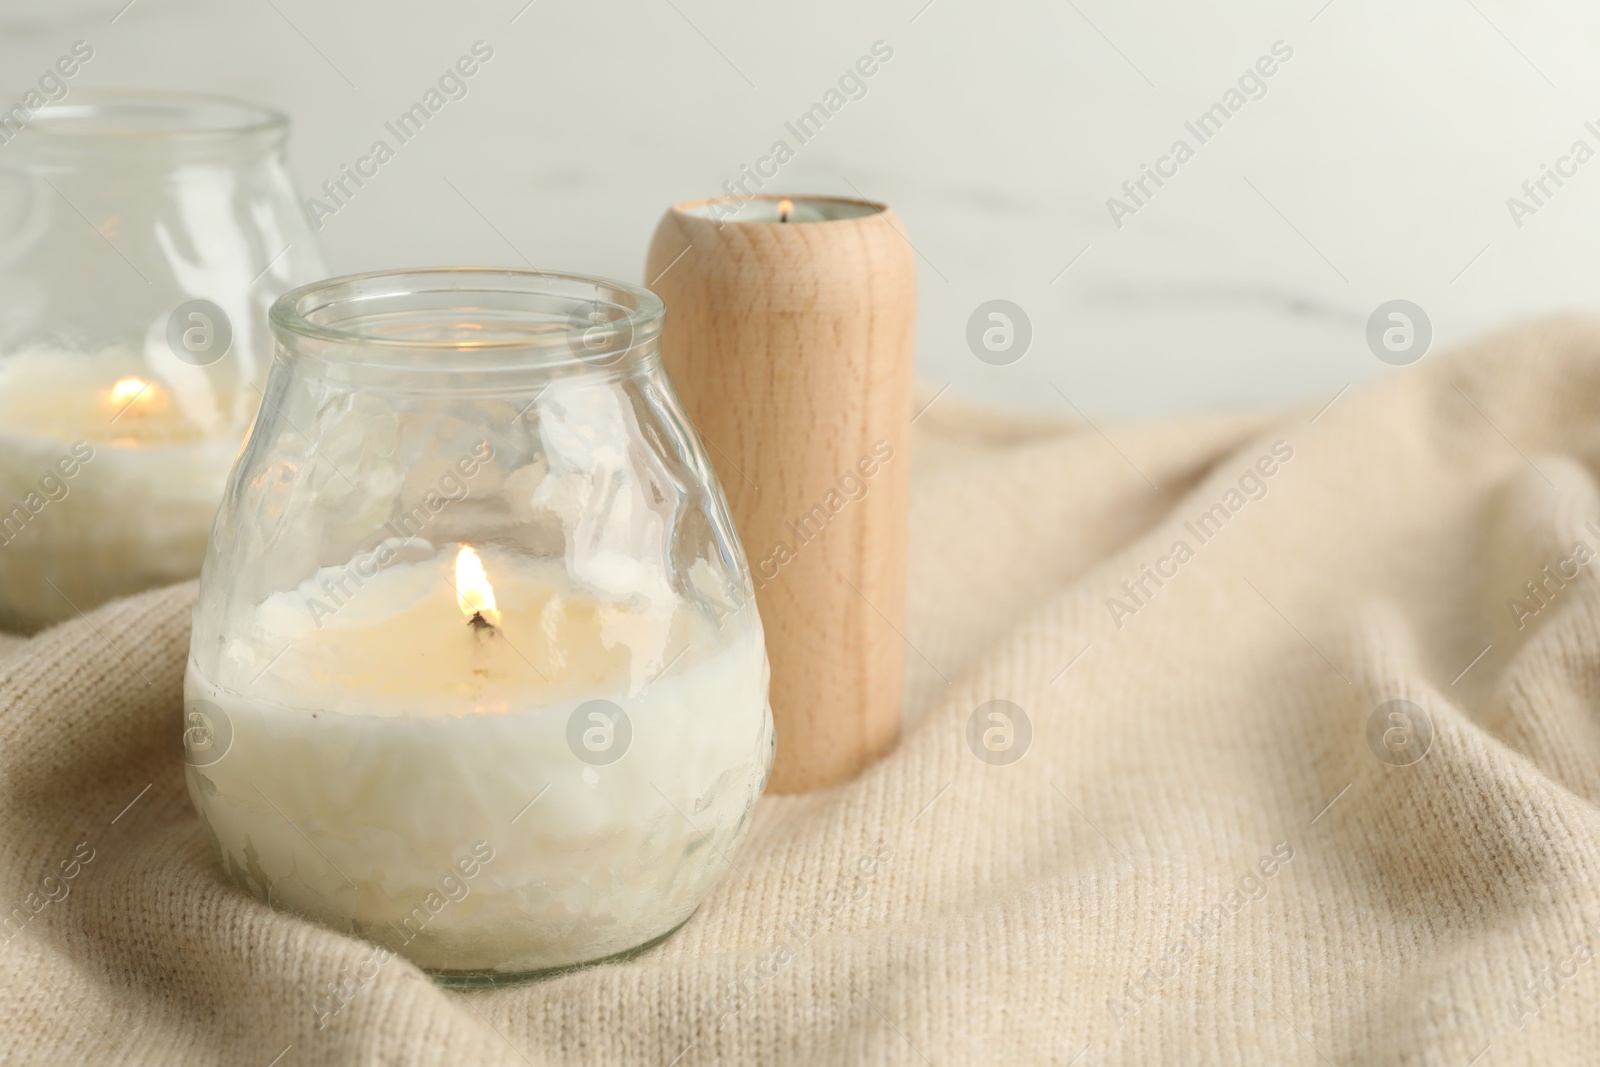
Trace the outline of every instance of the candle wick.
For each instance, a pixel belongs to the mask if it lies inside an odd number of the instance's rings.
[[[468,621],[475,631],[481,634],[485,631],[489,631],[492,634],[498,632],[497,627],[483,616],[480,610],[479,612],[474,612]]]

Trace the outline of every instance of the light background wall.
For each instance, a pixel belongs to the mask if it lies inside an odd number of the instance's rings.
[[[884,198],[904,217],[920,257],[919,373],[953,395],[1024,408],[1122,418],[1326,400],[1347,384],[1394,371],[1368,351],[1364,325],[1377,304],[1400,297],[1420,304],[1434,325],[1434,350],[1488,328],[1552,309],[1594,306],[1600,229],[1600,158],[1587,164],[1518,228],[1505,201],[1581,138],[1598,150],[1600,117],[1600,8],[1571,0],[1310,0],[1203,4],[1106,0],[826,0],[802,5],[703,0],[398,2],[306,0],[7,0],[0,12],[0,92],[10,102],[78,38],[97,50],[74,84],[212,91],[262,99],[293,115],[292,167],[307,195],[357,157],[477,39],[496,50],[463,99],[450,104],[321,230],[330,267],[339,273],[406,265],[520,262],[640,280],[645,247],[661,210],[675,200],[713,194],[787,134],[783,125],[817,101],[878,40],[895,54],[768,188]],[[1115,226],[1105,201],[1187,132],[1183,129],[1280,40],[1294,57],[1134,215]],[[1033,323],[1031,350],[1009,367],[981,363],[966,346],[968,316],[993,297],[1016,302]]]

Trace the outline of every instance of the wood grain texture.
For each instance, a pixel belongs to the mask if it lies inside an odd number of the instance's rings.
[[[779,744],[769,789],[803,793],[843,782],[893,746],[898,734],[904,658],[906,543],[915,316],[915,263],[898,218],[886,208],[857,218],[799,223],[717,221],[682,203],[665,214],[654,236],[644,278],[668,308],[662,343],[668,371],[716,467],[752,569],[772,670],[771,700]]]

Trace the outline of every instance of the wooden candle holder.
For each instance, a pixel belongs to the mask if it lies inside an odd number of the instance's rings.
[[[668,308],[661,342],[668,372],[712,458],[750,562],[772,670],[771,701],[779,745],[769,788],[780,793],[805,792],[846,781],[893,745],[898,735],[904,659],[906,547],[915,320],[915,262],[897,216],[880,203],[801,197],[779,222],[778,197],[714,200],[680,203],[665,214],[650,246],[645,279]]]

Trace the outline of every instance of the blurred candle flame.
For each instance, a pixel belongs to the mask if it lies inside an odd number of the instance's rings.
[[[777,208],[780,218],[780,222],[787,222],[789,215],[794,211],[794,205],[790,199],[785,198],[780,200]]]
[[[109,399],[112,406],[119,409],[138,403],[147,405],[155,398],[154,385],[137,377],[130,376],[119,379],[109,390]]]
[[[459,606],[464,615],[470,619],[476,615],[492,625],[498,625],[500,618],[493,590],[480,557],[471,546],[463,545],[459,551],[455,564],[456,586]]]

